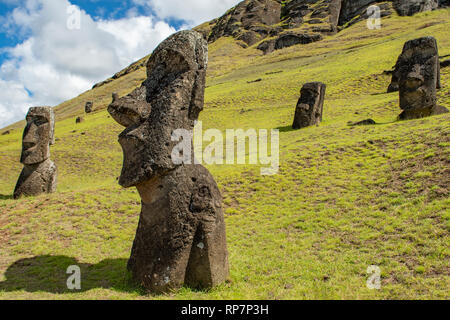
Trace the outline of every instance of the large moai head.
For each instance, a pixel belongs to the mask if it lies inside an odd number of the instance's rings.
[[[26,126],[24,130],[22,145],[21,163],[27,165],[38,164],[50,158],[50,145],[54,144],[54,113],[52,107],[31,107],[26,116]]]
[[[417,113],[417,117],[429,115],[436,106],[436,89],[438,81],[439,67],[438,69],[439,59],[436,39],[432,37],[424,37],[418,39],[412,40],[405,43],[402,53],[399,58],[398,64],[400,108],[410,114]]]
[[[142,102],[142,96],[145,95],[146,103],[137,105],[132,103],[128,105],[122,104],[117,99],[111,104],[108,110],[115,120],[127,128],[119,135],[119,142],[123,148],[124,158],[122,171],[119,182],[122,186],[127,187],[135,186],[148,180],[157,175],[162,175],[176,167],[171,158],[172,150],[177,142],[172,142],[172,133],[178,129],[192,130],[200,112],[203,108],[204,92],[207,62],[207,43],[200,34],[194,31],[181,31],[171,36],[159,45],[152,54],[147,64],[147,78],[139,90],[146,90],[140,94],[136,90],[135,97],[129,97]]]
[[[323,106],[325,93],[326,89],[326,85],[320,82],[311,82],[303,85],[303,86],[300,92],[301,94],[300,98],[297,104],[293,125],[293,129],[297,129],[314,125],[319,124],[322,120]]]

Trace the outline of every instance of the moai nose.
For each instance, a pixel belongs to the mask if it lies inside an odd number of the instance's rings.
[[[420,72],[420,66],[416,65],[415,65],[411,71],[407,74],[406,79],[406,86],[410,89],[415,89],[421,86],[424,82],[424,78],[422,74]]]
[[[33,122],[32,122],[27,125],[23,138],[23,146],[27,147],[31,147],[35,145],[37,143],[36,138],[36,133],[37,127],[35,123]]]

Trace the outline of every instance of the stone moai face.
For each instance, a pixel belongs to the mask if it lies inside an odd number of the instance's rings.
[[[142,201],[142,207],[139,222],[127,268],[133,273],[133,278],[149,291],[159,293],[182,287],[183,283],[196,288],[209,288],[225,281],[229,271],[224,218],[220,190],[208,170],[199,164],[173,163],[172,152],[179,141],[172,141],[175,131],[186,130],[190,133],[203,106],[207,61],[207,43],[199,33],[192,31],[181,31],[169,37],[156,48],[147,64],[147,78],[140,87],[127,96],[120,98],[115,94],[108,110],[112,117],[120,124],[127,128],[118,136],[124,155],[124,161],[119,183],[125,187],[136,186]]]
[[[438,68],[438,52],[436,40],[432,37],[425,37],[406,42],[399,60],[399,69],[400,79],[399,83],[400,97],[400,108],[404,110],[411,109],[433,108],[436,104],[436,92]]]
[[[326,88],[325,84],[318,82],[311,82],[304,85],[301,90],[301,95],[297,105],[293,125],[293,129],[297,129],[314,125],[318,124],[322,121],[323,105]]]
[[[162,174],[176,167],[171,158],[172,150],[176,143],[171,141],[173,131],[179,129],[192,130],[200,112],[203,108],[204,90],[207,59],[207,44],[199,33],[184,31],[175,34],[167,39],[155,49],[147,64],[147,78],[142,87],[138,89],[127,97],[129,104],[116,97],[108,110],[115,120],[127,128],[119,135],[119,142],[123,148],[124,158],[122,171],[119,181],[120,185],[127,187],[135,186],[153,177],[157,174]]]
[[[86,102],[85,107],[85,113],[91,113],[93,110],[93,103],[91,102]]]
[[[27,123],[23,134],[21,162],[26,165],[30,165],[40,163],[46,160],[50,157],[50,145],[54,144],[54,115],[52,107],[31,107],[26,117]]]

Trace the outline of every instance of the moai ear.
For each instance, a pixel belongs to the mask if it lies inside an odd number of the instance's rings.
[[[194,84],[192,98],[191,103],[189,107],[189,112],[188,117],[192,120],[197,120],[200,112],[203,110],[204,100],[204,94],[206,82],[206,72],[208,60],[208,47],[203,38],[195,49],[196,53],[196,57],[198,68],[196,74],[196,78]]]
[[[48,144],[53,145],[55,144],[55,117],[53,108],[50,108],[50,143]]]

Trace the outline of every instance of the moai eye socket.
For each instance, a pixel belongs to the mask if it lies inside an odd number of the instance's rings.
[[[34,123],[38,126],[40,126],[44,124],[48,123],[48,119],[44,117],[40,116],[35,116],[34,119]]]
[[[26,117],[27,124],[31,124],[33,123],[38,126],[40,126],[49,122],[47,118],[42,116],[34,115],[30,115]]]

